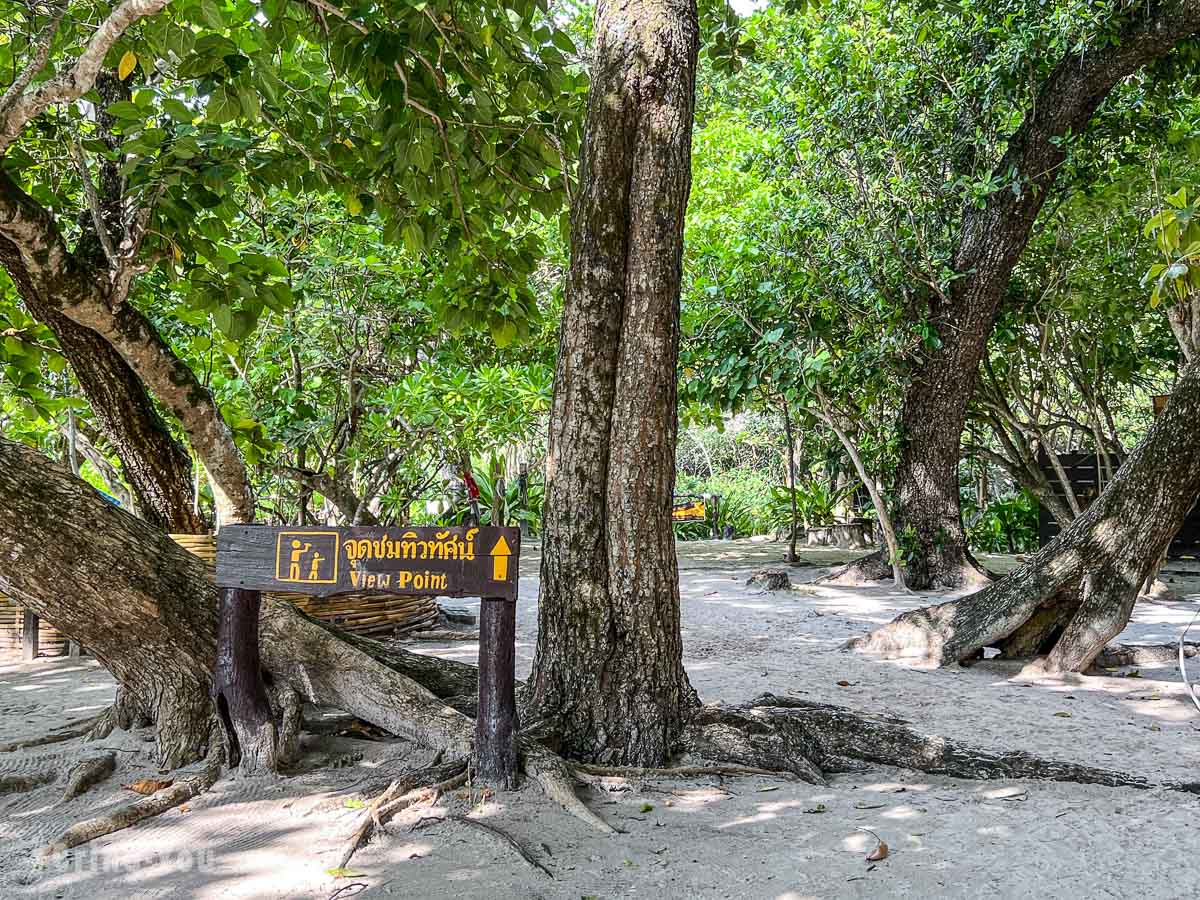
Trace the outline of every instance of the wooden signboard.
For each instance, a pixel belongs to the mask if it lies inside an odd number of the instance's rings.
[[[685,498],[677,498],[672,510],[672,518],[674,522],[705,521],[707,517],[707,510],[705,500],[700,497],[689,497]]]
[[[516,788],[515,616],[519,569],[520,530],[506,527],[296,528],[239,525],[222,527],[217,538],[216,582],[222,593],[222,617],[219,624],[216,685],[256,684],[262,705],[267,704],[259,678],[257,618],[261,591],[280,591],[322,596],[349,592],[423,596],[480,597],[479,700],[476,721],[475,769],[478,777],[504,788]],[[253,696],[243,702],[229,701],[231,713],[252,719]]]
[[[354,592],[460,597],[516,599],[520,545],[520,529],[491,527],[311,528],[287,528],[260,526],[226,526],[218,534],[216,582],[219,587],[302,593],[317,596]]]

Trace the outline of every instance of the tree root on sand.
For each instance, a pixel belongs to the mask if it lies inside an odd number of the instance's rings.
[[[581,763],[571,763],[571,768],[579,780],[589,783],[599,778],[611,777],[636,779],[641,778],[692,778],[715,777],[745,777],[764,776],[790,779],[795,777],[792,773],[750,766],[724,765],[664,767],[660,768],[604,766]]]
[[[405,808],[427,798],[434,797],[444,791],[455,789],[467,780],[467,761],[459,760],[447,764],[435,765],[411,771],[392,781],[385,790],[368,803],[352,829],[337,868],[346,868],[357,849],[368,841],[376,829],[382,830],[387,820]]]
[[[116,766],[116,753],[110,751],[102,754],[90,756],[75,764],[68,773],[68,781],[61,802],[67,802],[81,795],[95,785],[112,775]]]
[[[57,780],[58,772],[52,769],[48,769],[30,774],[16,775],[0,775],[0,796],[8,794],[29,792]]]
[[[80,822],[70,827],[36,853],[38,858],[45,859],[79,846],[95,839],[124,829],[176,807],[209,789],[217,780],[220,774],[222,761],[220,754],[211,754],[203,770],[195,775],[182,779],[150,796],[122,807],[110,813]]]
[[[812,748],[811,762],[825,771],[836,771],[850,759],[960,778],[978,780],[1007,779],[1042,780],[1146,789],[1160,787],[1200,794],[1200,784],[1171,782],[1155,783],[1136,775],[1055,760],[1043,759],[1021,751],[996,752],[972,747],[938,736],[922,734],[896,718],[871,716],[840,707],[763,693],[749,704],[749,712],[762,718],[773,729],[793,735],[791,741],[796,746],[806,743]]]
[[[1179,652],[1178,644],[1138,645],[1110,644],[1103,649],[1094,662],[1094,666],[1104,669],[1128,666],[1170,666],[1176,663]],[[1186,642],[1183,647],[1184,658],[1191,658],[1200,653],[1200,643]]]
[[[23,739],[0,744],[0,753],[12,752],[60,743],[90,734],[95,724],[104,715],[89,717],[89,718],[68,723],[60,728],[40,737]]]
[[[462,815],[447,816],[444,821],[452,821],[472,827],[485,833],[516,852],[526,864],[532,868],[541,872],[553,880],[554,876],[549,869],[540,862],[512,836],[498,827],[474,818]]]

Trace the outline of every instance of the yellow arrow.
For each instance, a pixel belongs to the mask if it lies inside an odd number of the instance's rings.
[[[493,559],[493,581],[505,581],[507,578],[508,564],[508,559],[512,552],[510,547],[502,534],[497,543],[490,552]]]

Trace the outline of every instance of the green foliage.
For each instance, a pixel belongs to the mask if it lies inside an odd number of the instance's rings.
[[[1036,549],[1038,542],[1038,504],[1026,491],[993,500],[979,516],[969,531],[968,539],[971,547],[982,552],[995,553],[1024,553]]]
[[[1153,238],[1164,261],[1153,264],[1146,273],[1144,281],[1151,285],[1150,305],[1153,309],[1165,300],[1170,304],[1181,303],[1191,298],[1200,288],[1200,197],[1189,198],[1186,187],[1182,187],[1166,198],[1166,206],[1151,217],[1144,227],[1144,236]]]
[[[677,486],[677,492],[689,494],[720,494],[716,518],[718,533],[723,536],[727,526],[731,526],[736,538],[773,533],[784,525],[773,505],[772,484],[762,473],[751,470],[741,469],[724,472],[714,477],[702,479],[682,478]],[[703,539],[711,536],[712,514],[710,505],[710,518],[706,522],[681,523],[675,526],[676,534],[683,539]]]

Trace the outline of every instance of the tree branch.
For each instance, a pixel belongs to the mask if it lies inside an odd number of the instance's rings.
[[[51,19],[29,49],[32,54],[29,61],[0,99],[0,116],[4,115],[13,102],[23,93],[34,77],[43,70],[48,60],[53,41],[67,10],[67,0],[58,0],[50,6],[53,12]]]
[[[26,91],[15,97],[0,115],[0,154],[7,150],[27,124],[53,104],[73,101],[81,97],[93,87],[107,53],[126,31],[140,19],[156,14],[169,4],[171,0],[124,0],[110,14],[94,33],[86,48],[74,64],[32,91]]]

